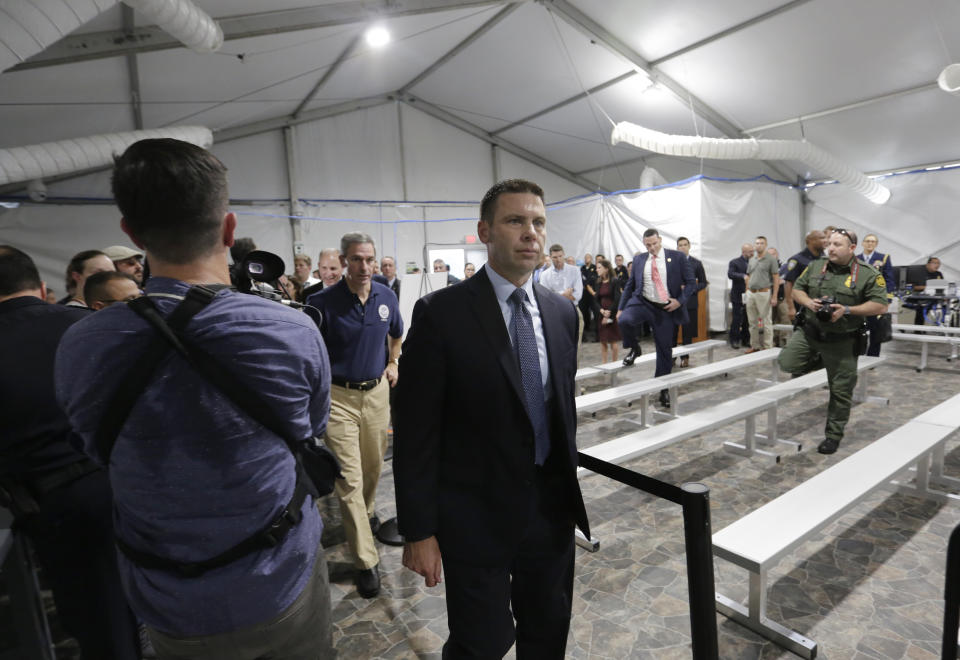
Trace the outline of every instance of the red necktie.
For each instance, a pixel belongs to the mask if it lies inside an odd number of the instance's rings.
[[[656,255],[651,255],[652,260],[651,265],[651,276],[657,295],[664,302],[669,302],[669,295],[664,285],[657,266]]]

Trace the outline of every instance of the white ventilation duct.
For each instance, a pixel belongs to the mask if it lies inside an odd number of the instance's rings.
[[[825,151],[806,141],[710,138],[704,137],[670,135],[655,131],[627,122],[620,122],[614,127],[611,137],[612,143],[624,142],[645,150],[667,155],[710,159],[733,160],[753,159],[758,160],[794,160],[803,162],[830,178],[847,185],[876,204],[883,204],[890,198],[890,190]]]
[[[124,0],[125,4],[144,14],[149,20],[188,47],[197,52],[212,52],[218,50],[223,44],[223,34],[219,24],[189,0]]]
[[[0,71],[4,71],[41,52],[88,21],[116,5],[118,0],[0,0]],[[223,42],[223,33],[218,24],[189,0],[124,0],[127,4],[143,14],[150,23],[154,23],[186,46],[198,52],[208,52],[218,50]]]
[[[204,148],[209,147],[213,142],[212,132],[207,127],[185,126],[98,135],[0,150],[0,185],[41,179],[111,165],[115,154],[119,155],[128,147],[139,140],[151,138],[172,138],[188,142]]]
[[[640,175],[639,182],[639,188],[643,190],[665,185],[669,182],[659,173],[659,171],[649,166],[645,166]]]

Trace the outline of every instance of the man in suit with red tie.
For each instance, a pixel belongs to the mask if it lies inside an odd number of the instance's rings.
[[[541,261],[547,230],[542,188],[529,181],[508,180],[491,187],[482,200],[477,234],[488,250],[488,261],[473,277],[424,297],[417,303],[401,357],[396,415],[394,468],[399,530],[405,538],[403,565],[423,576],[428,588],[445,578],[449,636],[443,650],[443,658],[503,658],[515,641],[518,658],[563,658],[570,624],[574,565],[574,523],[590,536],[577,476],[576,423],[574,379],[577,366],[577,316],[573,302],[532,281],[532,272]]]
[[[647,251],[634,257],[631,273],[621,297],[620,307],[617,316],[623,339],[623,347],[629,351],[623,361],[626,366],[632,365],[640,351],[637,343],[642,323],[647,321],[653,329],[657,357],[655,376],[669,374],[672,369],[672,343],[676,333],[676,327],[688,321],[686,302],[696,289],[696,280],[692,264],[682,252],[662,248],[661,238],[657,229],[651,228],[643,233],[643,242]],[[660,404],[669,408],[669,397],[666,390],[661,390]]]

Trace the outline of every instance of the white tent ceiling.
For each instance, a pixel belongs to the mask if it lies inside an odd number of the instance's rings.
[[[934,79],[944,66],[960,59],[960,4],[947,0],[798,0],[654,1],[646,0],[550,0],[520,2],[452,0],[386,0],[357,2],[196,0],[196,4],[219,21],[227,39],[218,53],[200,54],[187,50],[119,4],[52,46],[0,75],[0,148],[109,132],[183,124],[202,124],[214,130],[216,142],[363,104],[399,100],[538,162],[589,188],[618,189],[635,187],[645,162],[674,180],[706,169],[730,176],[764,174],[793,181],[823,176],[799,163],[699,162],[656,156],[630,147],[609,145],[611,121],[629,121],[668,133],[717,137],[805,138],[867,173],[960,159],[960,100],[937,89]],[[374,21],[387,26],[394,41],[377,51],[355,40]],[[659,83],[647,89],[647,76]]]

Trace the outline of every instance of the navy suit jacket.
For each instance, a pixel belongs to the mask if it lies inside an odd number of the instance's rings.
[[[686,323],[688,318],[686,303],[689,297],[695,293],[697,283],[692,262],[680,251],[661,248],[661,252],[658,267],[665,262],[666,268],[666,280],[665,284],[670,297],[678,300],[680,304],[679,308],[671,313],[676,323],[681,324]],[[647,303],[643,297],[643,272],[649,253],[644,252],[634,257],[631,276],[628,280],[621,297],[620,309],[622,309],[632,302]]]
[[[731,301],[735,304],[742,304],[742,296],[745,292],[745,281],[744,277],[747,273],[748,261],[742,255],[729,261],[728,266],[728,278],[732,280],[730,296]]]
[[[590,536],[577,476],[576,419],[574,378],[577,366],[577,316],[572,302],[535,283],[534,290],[541,316],[549,362],[551,454],[542,471],[534,465],[534,432],[526,408],[519,367],[486,266],[469,279],[430,294],[417,302],[399,363],[395,413],[394,470],[399,531],[410,542],[436,535],[443,555],[482,565],[495,565],[513,555],[527,526],[538,478],[548,480],[556,501],[548,503],[550,517],[576,524]]]
[[[870,255],[869,259],[865,259],[863,253],[857,255],[858,260],[868,264],[880,271],[885,281],[887,292],[891,293],[896,290],[896,280],[892,264],[888,255],[875,251]]]

